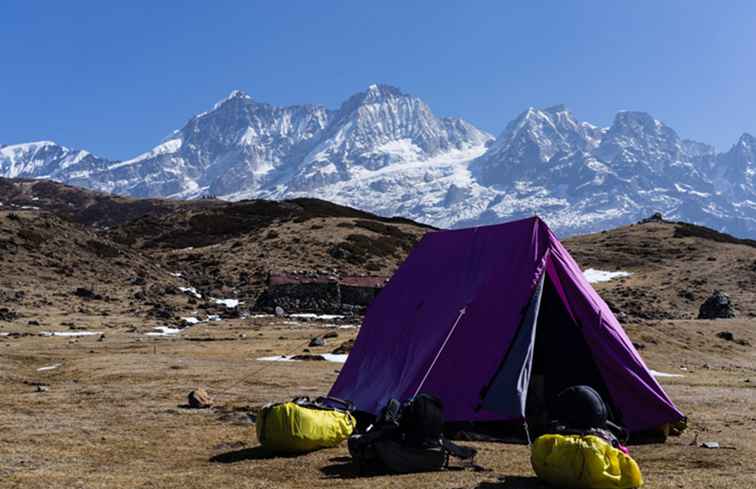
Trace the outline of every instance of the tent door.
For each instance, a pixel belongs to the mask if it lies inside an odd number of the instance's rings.
[[[483,390],[481,408],[501,415],[505,419],[525,418],[528,390],[531,377],[531,371],[534,355],[536,332],[545,278],[545,272],[539,281],[523,314],[523,318],[512,342],[491,382]]]

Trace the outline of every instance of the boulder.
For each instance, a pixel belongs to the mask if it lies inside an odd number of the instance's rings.
[[[715,291],[711,296],[706,299],[704,303],[700,306],[699,311],[698,319],[708,319],[731,318],[735,318],[735,312],[733,304],[728,295],[720,291]]]
[[[206,390],[200,387],[193,391],[189,393],[188,398],[188,406],[193,409],[201,409],[208,408],[212,406],[213,402]]]
[[[317,336],[313,338],[312,338],[309,343],[308,347],[321,347],[326,345],[326,343],[325,339],[321,336]]]
[[[350,339],[341,344],[341,345],[332,351],[333,354],[346,354],[350,353],[354,345],[355,341],[354,339]]]

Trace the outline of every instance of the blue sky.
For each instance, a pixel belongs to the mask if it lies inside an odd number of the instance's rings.
[[[333,108],[349,96],[375,82],[386,82],[423,98],[438,115],[460,116],[497,135],[510,119],[527,107],[566,103],[580,119],[607,126],[618,109],[646,110],[682,134],[727,149],[744,132],[756,132],[756,2],[650,1],[427,1],[143,2],[13,1],[0,2],[0,144],[49,139],[111,158],[127,158],[150,148],[196,113],[206,110],[237,87],[258,100],[275,104],[320,103]]]

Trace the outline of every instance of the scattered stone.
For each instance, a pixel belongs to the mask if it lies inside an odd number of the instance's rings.
[[[735,312],[734,307],[728,295],[720,291],[716,291],[700,306],[698,319],[708,319],[731,318],[735,318]]]
[[[299,354],[301,355],[296,355],[291,358],[292,360],[307,361],[325,361],[325,359],[322,355],[312,354]]]
[[[691,301],[695,300],[695,295],[692,291],[688,289],[683,289],[685,290],[681,290],[678,292],[678,296],[686,300]]]
[[[724,340],[729,341],[735,341],[734,334],[731,332],[727,331],[723,331],[716,334],[717,337]]]
[[[324,340],[325,339],[329,339],[336,338],[338,337],[338,333],[334,331],[332,331],[323,335]]]
[[[40,326],[40,322],[36,320],[31,320],[26,323],[30,326]]]
[[[46,385],[36,385],[35,391],[38,392],[47,392],[49,391],[49,387]]]
[[[282,317],[286,314],[283,308],[279,306],[276,306],[274,310],[276,316],[278,317]]]
[[[642,219],[642,220],[637,223],[641,224],[657,222],[662,222],[664,221],[663,216],[661,212],[654,212],[650,217]]]
[[[308,347],[321,347],[326,345],[326,343],[325,339],[321,336],[317,336],[313,338],[312,338],[309,343]]]
[[[346,354],[350,353],[354,345],[355,340],[354,339],[350,339],[341,344],[341,345],[332,351],[332,354]]]
[[[200,387],[193,391],[189,393],[188,398],[188,406],[193,409],[203,409],[208,408],[212,406],[213,402],[206,390]]]
[[[129,278],[129,283],[134,286],[142,286],[146,284],[146,282],[145,278],[141,276],[137,276],[130,279]]]
[[[152,310],[148,313],[153,317],[159,319],[167,319],[165,320],[173,319],[176,315],[175,309],[171,306],[163,304],[159,304],[154,306]]]
[[[0,309],[0,321],[6,321],[8,322],[13,321],[18,318],[18,314],[14,311],[4,307]]]
[[[90,289],[82,287],[77,287],[73,293],[75,295],[80,298],[92,300],[101,300],[102,296],[96,293]]]

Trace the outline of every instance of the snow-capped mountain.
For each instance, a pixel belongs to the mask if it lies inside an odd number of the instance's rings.
[[[538,213],[562,234],[591,231],[630,222],[659,211],[668,218],[692,221],[740,235],[756,236],[756,138],[745,133],[728,152],[720,154],[704,143],[683,139],[672,129],[645,112],[620,111],[610,127],[602,128],[576,118],[564,105],[527,109],[510,122],[496,139],[461,119],[437,117],[421,99],[386,85],[372,85],[332,110],[319,105],[277,107],[257,101],[237,90],[208,111],[194,117],[150,151],[125,161],[113,161],[48,142],[0,146],[0,176],[43,178],[126,195],[192,198],[210,194],[229,199],[313,196],[386,215],[400,215],[439,226],[452,227],[493,223]]]
[[[84,186],[89,172],[106,165],[108,161],[83,150],[73,150],[50,141],[40,141],[31,143],[8,145],[0,145],[0,175],[9,178],[19,177],[63,180]]]

